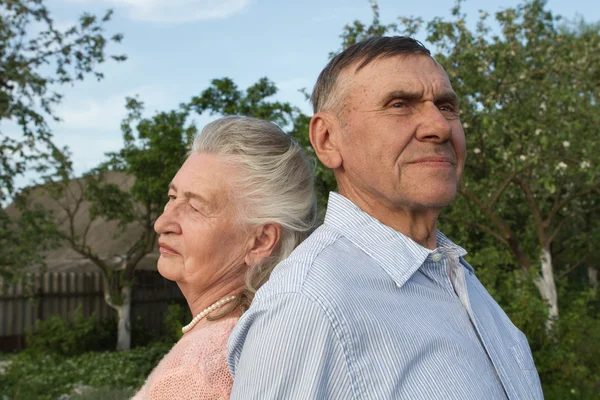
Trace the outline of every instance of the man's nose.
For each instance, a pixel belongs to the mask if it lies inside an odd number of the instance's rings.
[[[416,132],[417,139],[421,141],[429,141],[437,143],[443,143],[449,140],[452,134],[452,127],[447,117],[436,105],[430,102],[428,102],[423,105],[420,116],[421,120]]]

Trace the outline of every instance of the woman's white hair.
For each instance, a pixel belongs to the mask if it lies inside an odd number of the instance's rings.
[[[247,287],[242,293],[241,299],[244,309],[248,306],[258,288],[267,281],[272,270],[279,262],[289,256],[293,249],[305,239],[315,226],[317,218],[314,184],[314,164],[308,160],[299,144],[272,122],[249,117],[231,116],[219,119],[206,125],[193,141],[191,152],[217,155],[232,163],[239,172],[239,178],[232,181],[232,199],[239,208],[240,223],[244,226],[254,227],[269,223],[279,224],[281,228],[280,240],[271,256],[259,264],[250,266],[246,276]]]

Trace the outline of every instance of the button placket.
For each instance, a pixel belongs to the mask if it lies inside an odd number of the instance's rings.
[[[460,264],[458,254],[452,254],[448,256],[449,274],[455,291],[461,303],[469,315],[473,324],[476,325],[476,322],[472,310],[468,294],[465,276],[464,269]]]

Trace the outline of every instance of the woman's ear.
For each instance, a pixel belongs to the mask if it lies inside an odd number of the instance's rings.
[[[311,119],[309,129],[310,141],[320,161],[327,167],[331,169],[336,169],[342,165],[342,158],[339,147],[339,141],[340,127],[338,122],[334,115],[330,112],[322,111],[315,114]]]
[[[281,229],[280,224],[269,223],[258,227],[254,230],[250,242],[250,248],[245,257],[246,264],[250,266],[255,265],[272,255],[280,239]]]

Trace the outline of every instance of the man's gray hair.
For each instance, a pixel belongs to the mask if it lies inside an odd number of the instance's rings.
[[[354,73],[358,71],[375,60],[395,56],[421,54],[430,56],[430,51],[420,42],[410,37],[400,36],[395,36],[391,37],[373,37],[357,43],[349,47],[334,57],[333,57],[320,74],[314,87],[311,97],[311,101],[314,113],[326,110],[332,110],[341,106],[341,100],[340,89],[337,84],[338,78],[341,72],[352,65],[356,65]]]
[[[317,216],[317,210],[314,186],[314,164],[308,160],[301,147],[293,138],[283,132],[278,126],[271,122],[249,117],[232,116],[219,119],[206,125],[193,141],[192,152],[211,154],[219,156],[232,163],[239,172],[239,178],[232,181],[232,199],[239,208],[240,221],[243,225],[252,227],[268,223],[275,223],[281,226],[280,240],[271,257],[258,265],[250,265],[246,276],[247,288],[242,294],[244,306],[248,306],[256,291],[268,278],[273,268],[282,260],[289,256],[293,249],[305,239],[315,227]]]

